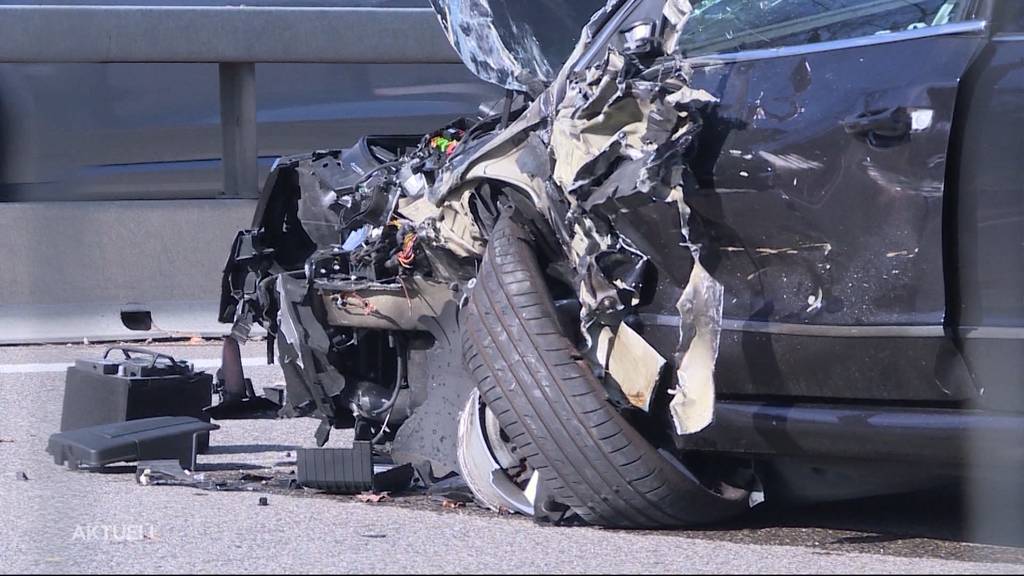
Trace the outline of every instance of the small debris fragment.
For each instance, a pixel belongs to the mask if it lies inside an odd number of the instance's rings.
[[[365,503],[377,503],[388,499],[390,493],[386,492],[375,493],[369,492],[363,492],[355,496],[356,500]]]
[[[446,498],[442,502],[442,507],[449,509],[455,509],[460,508],[465,506],[464,502],[458,500],[454,500]]]
[[[193,336],[188,340],[187,344],[190,345],[197,345],[204,344],[206,340],[199,336]]]
[[[360,534],[360,537],[376,539],[382,539],[387,537],[387,535],[385,534],[368,533],[366,534]]]
[[[23,471],[19,471],[15,472],[15,479],[19,481],[28,481],[29,479],[25,472]]]
[[[12,439],[8,438],[0,438],[0,443],[12,443],[16,442]]]
[[[268,506],[269,502],[268,498],[264,496],[265,497],[260,497],[258,503],[259,506]]]
[[[474,497],[472,491],[461,477],[456,476],[451,478],[440,481],[432,485],[428,490],[428,494],[431,500],[442,503],[446,500],[459,501],[465,503],[470,503],[474,501]]]
[[[822,308],[823,302],[823,292],[821,288],[819,288],[817,294],[813,294],[809,296],[807,300],[808,306],[805,312],[811,313],[816,312]]]

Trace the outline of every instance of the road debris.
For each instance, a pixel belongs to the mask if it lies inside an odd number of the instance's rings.
[[[360,502],[367,503],[378,503],[389,499],[389,492],[383,492],[377,493],[373,492],[363,492],[355,496],[355,499]]]
[[[92,426],[50,435],[46,451],[53,456],[55,464],[64,464],[73,469],[84,468],[97,469],[112,463],[121,462],[174,459],[182,468],[194,469],[201,435],[220,428],[218,426],[190,417],[161,416]]]
[[[444,498],[441,503],[443,508],[450,509],[456,509],[464,507],[467,503],[463,501]]]

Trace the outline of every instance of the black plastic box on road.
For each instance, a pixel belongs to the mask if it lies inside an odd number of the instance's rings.
[[[194,470],[200,437],[207,436],[211,430],[216,430],[219,426],[188,417],[156,417],[132,421],[100,425],[53,434],[49,439],[47,450],[54,458],[56,464],[65,464],[74,470],[81,467],[97,468],[116,462],[128,462],[158,459],[176,459],[183,469]]]
[[[97,425],[162,416],[189,416],[208,422],[211,418],[202,410],[211,404],[213,389],[213,376],[205,372],[195,372],[188,362],[176,360],[170,356],[141,348],[127,347],[111,347],[100,360],[79,360],[67,370],[61,425],[61,432]],[[208,433],[204,433],[200,439],[200,451],[204,451],[208,443]],[[110,358],[110,352],[121,351],[123,358]]]
[[[413,468],[409,465],[396,466],[393,464],[375,463],[371,442],[354,440],[352,448],[301,448],[296,451],[297,461],[297,481],[300,486],[341,494],[356,494],[367,491],[382,492],[399,492],[408,488],[413,478]]]
[[[298,483],[303,486],[341,494],[356,494],[373,489],[373,457],[371,443],[355,441],[352,448],[312,449],[301,448],[296,451]]]

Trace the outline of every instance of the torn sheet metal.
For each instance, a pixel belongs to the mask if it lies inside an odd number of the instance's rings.
[[[280,311],[278,318],[278,348],[279,360],[286,382],[288,403],[282,413],[287,416],[316,415],[329,425],[333,424],[336,416],[335,404],[332,398],[339,395],[346,386],[346,379],[327,359],[331,344],[325,330],[316,320],[309,306],[305,304],[307,291],[304,279],[294,278],[286,274],[277,276],[277,299]],[[324,434],[317,438],[320,445],[326,442],[328,436]]]
[[[664,358],[633,329],[627,323],[622,323],[615,335],[608,358],[607,373],[621,389],[630,404],[645,411],[649,411],[655,390],[667,362]]]
[[[681,358],[677,371],[678,387],[671,391],[673,397],[670,408],[677,434],[690,434],[702,430],[712,423],[715,397],[714,369],[718,354],[722,315],[723,297],[723,286],[710,276],[698,260],[692,268],[691,277],[677,305],[681,320],[680,337]]]
[[[502,0],[431,0],[446,35],[466,66],[481,79],[509,89],[537,94],[550,82],[574,45],[574,32],[582,27],[590,16],[604,4],[603,0],[551,0],[543,2],[522,2]]]
[[[671,409],[677,433],[694,433],[710,424],[714,405],[714,372],[721,323],[722,287],[702,265],[699,239],[689,224],[691,212],[686,195],[694,183],[684,156],[701,129],[701,111],[715,99],[709,93],[689,87],[690,69],[676,52],[675,40],[692,9],[686,0],[671,0],[663,5],[661,42],[648,42],[650,46],[661,45],[661,55],[642,58],[609,45],[603,58],[594,58],[594,63],[568,78],[564,94],[554,112],[549,135],[549,151],[553,161],[552,178],[569,204],[570,238],[565,240],[579,281],[582,330],[589,343],[607,326],[618,326],[618,332],[627,343],[634,333],[620,321],[637,301],[651,256],[644,249],[657,243],[656,232],[629,225],[630,214],[651,204],[671,204],[680,215],[678,245],[688,248],[691,270],[676,308],[683,317],[675,362],[676,384]],[[648,406],[662,366],[655,358],[646,382],[635,373],[624,375],[614,366],[617,346],[612,347],[608,372],[632,404]]]
[[[539,92],[552,75],[551,67],[545,59],[531,30],[520,23],[497,20],[489,2],[485,0],[450,0],[443,2],[432,0],[446,35],[468,68],[480,78],[511,90]],[[499,31],[499,27],[507,33],[503,36]]]
[[[572,20],[586,22],[579,37],[556,77],[548,89],[536,96],[524,112],[510,124],[494,134],[484,144],[469,152],[458,155],[438,172],[437,181],[427,194],[427,198],[438,205],[451,194],[465,184],[471,170],[485,161],[516,157],[519,152],[513,152],[525,138],[534,133],[543,139],[546,149],[550,118],[563,95],[563,89],[574,69],[592,47],[597,34],[627,0],[608,0],[591,6],[586,3],[566,2],[566,6],[576,6],[577,17]],[[534,2],[523,2],[524,6],[534,11],[542,4]],[[554,33],[563,40],[572,38],[564,34],[564,30],[559,30]],[[546,195],[531,187],[530,192],[539,198]],[[557,225],[558,221],[552,221],[552,225]],[[579,29],[578,23],[573,29]],[[543,213],[550,214],[546,209]]]

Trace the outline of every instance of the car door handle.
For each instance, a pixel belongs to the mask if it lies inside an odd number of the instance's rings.
[[[896,107],[883,110],[866,112],[853,116],[842,121],[843,128],[848,134],[865,137],[873,144],[884,142],[892,143],[905,139],[910,133],[912,129],[912,119],[909,111],[904,107]]]

